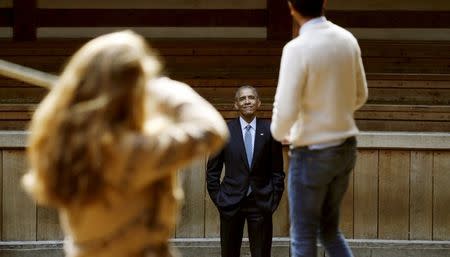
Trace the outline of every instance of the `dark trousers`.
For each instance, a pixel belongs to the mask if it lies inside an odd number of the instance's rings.
[[[221,253],[221,257],[240,257],[240,252],[243,235],[245,220],[247,220],[249,241],[251,254],[252,257],[270,257],[271,253],[272,235],[273,231],[272,224],[272,213],[264,213],[257,207],[253,196],[250,193],[243,201],[240,209],[234,216],[230,217],[220,214],[220,221]]]

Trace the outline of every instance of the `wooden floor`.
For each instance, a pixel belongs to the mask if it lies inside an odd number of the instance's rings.
[[[412,241],[394,241],[372,240],[347,240],[355,257],[447,257],[450,250],[450,241],[438,242]],[[23,241],[19,242],[0,242],[0,255],[3,257],[34,257],[38,256],[53,257],[63,257],[64,254],[62,249],[63,245],[62,241],[44,242],[30,242]],[[196,238],[192,240],[184,239],[177,239],[171,240],[171,245],[179,251],[183,257],[220,257],[220,243],[218,238],[205,240]],[[272,257],[289,257],[289,238],[274,238],[272,245]],[[250,256],[249,245],[248,240],[244,239],[241,252],[242,256]],[[323,248],[319,246],[317,257],[326,257]]]

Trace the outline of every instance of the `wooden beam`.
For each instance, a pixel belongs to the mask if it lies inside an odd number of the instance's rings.
[[[279,40],[287,40],[296,35],[297,29],[289,30],[293,23],[285,2],[279,2],[275,0],[267,0],[267,9],[207,9],[93,9],[36,9],[36,0],[14,0],[13,8],[0,8],[0,27],[14,27],[14,38],[18,40],[31,40],[36,38],[36,27],[106,27],[110,26],[183,27],[267,27],[268,39]],[[325,15],[333,22],[344,27],[352,28],[436,28],[441,29],[450,28],[450,11],[407,11],[395,10],[373,11],[349,10],[329,10]]]
[[[450,28],[450,11],[397,11],[393,10],[375,11],[341,10],[326,11],[327,18],[339,25],[344,27],[365,28],[442,28]]]
[[[178,27],[266,27],[266,10],[260,9],[161,9],[39,9],[38,14],[38,27],[110,27],[119,26]]]
[[[35,40],[37,33],[36,16],[37,0],[13,0],[13,39],[19,41],[26,41]]]
[[[291,39],[293,35],[291,30],[293,22],[290,13],[288,6],[287,1],[271,0],[267,0],[267,39],[272,40],[278,40],[287,41]]]

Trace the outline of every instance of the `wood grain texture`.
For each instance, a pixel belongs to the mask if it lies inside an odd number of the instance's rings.
[[[25,154],[23,150],[3,150],[3,221],[2,240],[36,240],[36,204],[29,196],[25,194],[20,185],[20,180],[27,168]]]
[[[186,238],[193,237],[204,237],[205,225],[204,221],[205,219],[205,190],[204,186],[205,182],[206,164],[206,158],[201,158],[190,165],[179,173],[184,193],[184,201],[182,205],[180,218],[176,230],[176,237],[182,237]]]
[[[288,148],[284,146],[283,151],[283,167],[285,174],[285,189],[282,198],[278,207],[273,216],[273,237],[285,237],[289,236],[289,229],[290,225],[289,216],[288,190],[287,187],[288,169],[289,165]]]
[[[354,238],[361,239],[376,239],[378,236],[378,163],[378,150],[360,150],[355,168],[354,211]]]
[[[448,202],[450,201],[449,181],[450,173],[450,152],[446,151],[360,149],[353,177],[353,205],[343,202],[342,228],[346,236],[350,238],[352,232],[355,239],[435,240],[448,240],[450,236],[450,222]],[[23,150],[2,150],[0,161],[0,172],[2,183],[2,198],[0,202],[3,215],[0,225],[3,234],[2,240],[54,240],[61,239],[56,212],[38,207],[36,219],[36,205],[23,193],[18,184],[25,165]],[[192,177],[184,180],[184,185],[187,203],[181,213],[180,223],[174,232],[174,237],[219,238],[219,214],[206,192],[204,178],[197,179],[205,167],[197,163],[181,173]],[[279,208],[274,216],[274,237],[289,237],[289,220],[287,194],[286,190]],[[288,169],[287,154],[287,147],[284,148],[285,169]]]
[[[53,209],[45,207],[37,207],[37,217],[36,236],[36,240],[63,240],[64,236],[59,223],[58,213],[57,213],[56,209]]]
[[[341,206],[340,219],[340,228],[346,238],[354,238],[354,187],[355,189],[354,180],[354,171],[352,171],[350,175],[349,184],[347,191],[344,196]]]
[[[434,188],[433,197],[433,240],[450,240],[450,206],[449,208],[450,198],[450,151],[443,151],[434,153],[433,170],[433,190]]]
[[[207,238],[220,237],[220,216],[219,212],[217,208],[211,200],[207,191],[207,186],[205,181],[204,186],[205,192],[205,199],[204,197],[205,205],[205,237]],[[223,177],[225,172],[222,169],[221,180]]]
[[[411,151],[411,158],[410,181],[410,240],[432,240],[433,190],[433,153],[430,151]]]
[[[378,235],[380,239],[400,239],[407,240],[409,237],[409,181],[410,159],[410,151],[380,150],[379,155],[379,214],[378,218],[379,226],[379,233]]]

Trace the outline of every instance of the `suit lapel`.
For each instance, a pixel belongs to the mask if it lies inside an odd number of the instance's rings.
[[[254,145],[252,163],[252,167],[253,167],[255,162],[257,159],[264,141],[265,134],[264,133],[264,129],[261,120],[260,121],[257,117],[256,122],[255,138]]]

